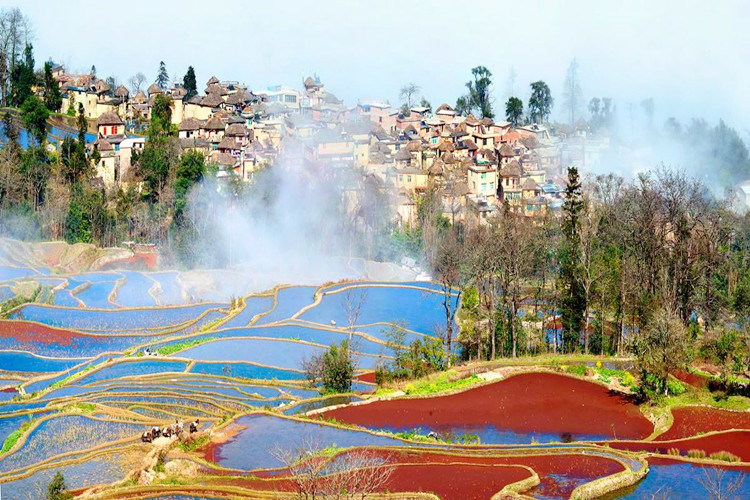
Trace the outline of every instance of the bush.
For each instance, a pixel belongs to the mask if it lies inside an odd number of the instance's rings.
[[[687,451],[687,456],[690,458],[698,459],[702,459],[706,458],[706,452],[702,450],[695,449],[691,449]]]
[[[681,453],[679,449],[675,448],[670,448],[667,450],[667,454],[673,456],[680,456]]]
[[[574,365],[566,367],[566,371],[569,373],[581,376],[585,376],[587,372],[587,368],[584,364],[580,364],[578,365]]]
[[[718,460],[728,462],[740,462],[741,458],[738,456],[726,451],[721,451],[710,454],[709,458],[714,460]]]
[[[683,394],[686,390],[685,386],[680,382],[676,380],[667,380],[667,386],[668,392],[672,395],[678,395]]]
[[[154,470],[156,473],[160,473],[164,472],[165,468],[166,456],[166,452],[162,450],[163,451],[160,451],[155,465],[154,466]]]

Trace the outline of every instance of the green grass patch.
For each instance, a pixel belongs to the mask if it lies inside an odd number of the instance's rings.
[[[14,447],[19,439],[22,437],[31,426],[35,419],[32,419],[22,424],[20,428],[14,431],[7,436],[0,451],[0,456],[6,453]]]
[[[210,441],[210,435],[203,435],[195,439],[191,439],[184,441],[182,441],[176,446],[181,450],[185,452],[191,452],[204,446]]]
[[[416,381],[408,384],[403,389],[406,394],[413,395],[427,395],[460,389],[481,383],[482,379],[475,374],[465,378],[457,379],[451,378],[456,375],[455,372],[447,371],[439,374],[435,377],[429,379]]]
[[[156,350],[156,353],[160,355],[165,356],[191,348],[213,340],[215,340],[219,337],[213,336],[204,338],[172,344],[162,347]]]
[[[73,380],[82,377],[86,373],[92,370],[97,366],[91,365],[78,372],[74,373],[63,379],[57,382],[53,383],[50,387],[50,389],[55,389],[67,384],[68,383]]]

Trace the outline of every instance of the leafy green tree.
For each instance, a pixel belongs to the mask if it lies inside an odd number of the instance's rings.
[[[46,500],[69,500],[73,498],[73,495],[68,490],[63,475],[58,471],[48,485]]]
[[[455,110],[457,114],[464,116],[471,112],[471,107],[467,96],[461,96],[456,100]]]
[[[49,111],[42,101],[34,95],[30,95],[23,104],[21,111],[21,115],[26,128],[40,146],[45,142],[47,133],[46,129],[47,121],[49,117]]]
[[[26,44],[23,61],[15,66],[11,74],[11,103],[17,107],[21,107],[28,97],[32,95],[32,88],[36,83],[36,76],[34,73],[34,65],[33,46],[30,44]]]
[[[168,89],[169,81],[169,76],[164,62],[160,60],[159,68],[157,76],[155,83],[159,86],[162,91],[166,91]]]
[[[516,97],[510,97],[506,103],[506,120],[511,123],[514,127],[518,125],[523,115],[523,103],[521,99]]]
[[[339,346],[335,345],[331,345],[328,351],[324,353],[322,360],[322,369],[323,387],[326,393],[342,393],[351,391],[354,368],[349,351],[348,340],[343,340]]]
[[[197,88],[197,84],[194,69],[192,66],[189,66],[187,71],[183,79],[183,86],[187,93],[184,100],[188,100],[194,96],[198,94]]]
[[[51,174],[51,169],[47,155],[42,147],[31,147],[22,153],[20,170],[19,172],[25,184],[25,198],[30,205],[35,209],[40,207],[44,204],[46,188]]]
[[[72,186],[68,213],[65,220],[65,239],[70,243],[79,243],[77,242],[90,243],[92,240],[92,233],[90,215],[87,209],[87,205],[83,188],[79,182]]]
[[[175,189],[175,222],[180,221],[187,203],[187,196],[191,188],[202,179],[206,171],[205,158],[201,152],[195,150],[191,150],[182,156],[180,163],[176,170]]]
[[[172,162],[172,158],[166,142],[162,139],[151,140],[147,144],[139,158],[139,172],[145,184],[146,189],[144,193],[145,197],[153,203],[159,200],[163,189],[167,182]]]
[[[646,325],[633,334],[630,346],[631,350],[635,356],[641,373],[641,379],[644,390],[667,394],[668,390],[667,380],[670,373],[675,369],[683,367],[687,360],[689,343],[685,328],[680,319],[675,313],[666,309],[660,309],[650,323]]]
[[[548,86],[545,82],[540,80],[531,84],[531,95],[529,101],[528,107],[531,120],[535,122],[542,122],[547,121],[551,113],[551,110],[554,104],[554,100],[551,95],[551,92]]]
[[[46,61],[44,69],[44,103],[51,112],[56,112],[60,110],[62,105],[62,97],[58,82],[53,78],[51,64]]]
[[[492,74],[485,66],[477,66],[471,70],[472,72],[473,80],[466,83],[466,87],[469,89],[468,100],[471,110],[477,110],[482,118],[494,118],[494,113],[492,110],[492,100],[490,94],[490,88],[492,84]]]
[[[166,96],[162,94],[157,94],[151,112],[151,122],[149,128],[149,139],[153,140],[160,136],[166,136],[172,134],[171,119],[172,111],[171,106],[172,104],[170,99]]]
[[[567,352],[573,352],[578,346],[585,312],[585,292],[582,284],[581,253],[581,214],[584,208],[584,203],[577,167],[569,167],[568,172],[568,185],[565,192],[565,199],[563,203],[563,220],[562,225],[563,241],[559,252],[560,272],[559,284],[560,290],[560,311],[563,329],[563,339],[564,347]]]

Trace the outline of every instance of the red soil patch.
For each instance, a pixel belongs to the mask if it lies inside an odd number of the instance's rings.
[[[405,465],[397,466],[389,480],[387,490],[394,492],[428,492],[433,493],[443,500],[486,500],[501,490],[507,485],[530,477],[530,472],[522,467],[513,467],[461,464],[430,464],[428,465]]]
[[[355,377],[358,381],[374,384],[375,384],[375,372],[367,372],[369,373],[364,373],[359,375]]]
[[[685,456],[688,450],[696,449],[705,451],[707,455],[721,451],[726,451],[738,456],[744,461],[750,461],[750,431],[729,431],[723,433],[679,440],[664,440],[649,442],[645,441],[633,442],[609,442],[610,446],[614,448],[635,451],[646,451],[655,453],[666,454],[670,448],[678,448]]]
[[[0,320],[0,337],[12,338],[20,343],[37,343],[47,345],[53,344],[66,346],[71,344],[74,338],[80,336],[79,334],[66,330],[48,327],[37,323],[17,321]]]
[[[618,438],[641,439],[653,432],[653,424],[640,413],[638,407],[622,395],[612,392],[602,386],[567,376],[545,373],[526,373],[511,377],[506,380],[451,395],[426,398],[399,399],[339,408],[320,414],[345,422],[371,427],[413,428],[418,427],[443,428],[457,427],[464,428],[492,426],[517,432],[531,432],[612,435],[613,429]]]
[[[419,452],[399,452],[395,453],[382,450],[372,450],[372,453],[387,459],[389,463],[406,464],[417,464],[429,467],[438,464],[456,464],[454,463],[481,465],[522,465],[532,468],[540,478],[540,484],[533,490],[535,494],[556,498],[568,498],[575,487],[586,482],[623,471],[624,467],[619,462],[601,456],[576,454],[523,455],[499,457],[487,456],[463,456],[437,453]],[[432,491],[428,489],[421,489],[423,484],[422,479],[416,476],[411,478],[411,483],[402,483],[400,491]],[[452,478],[461,488],[465,486],[458,477]],[[483,498],[492,497],[493,492]]]
[[[672,373],[673,376],[682,382],[686,383],[694,387],[702,388],[707,386],[709,380],[707,377],[692,373],[691,373],[686,370],[679,370]]]
[[[750,429],[750,412],[743,412],[724,410],[700,406],[688,406],[671,410],[675,421],[669,429],[658,437],[659,440],[665,440],[676,439],[693,436],[699,433],[736,429]]]

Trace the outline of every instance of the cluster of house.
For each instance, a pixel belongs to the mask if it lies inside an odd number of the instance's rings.
[[[203,93],[186,99],[186,91],[179,83],[165,90],[154,84],[131,97],[127,88],[120,86],[113,90],[107,83],[87,75],[69,75],[62,71],[54,71],[64,95],[63,109],[83,107],[85,116],[97,122],[97,136],[89,148],[98,151],[97,173],[107,187],[127,182],[133,151],[144,147],[145,139],[136,135],[139,124],[147,123],[157,95],[162,94],[170,99],[173,122],[183,149],[203,151],[208,161],[219,165],[219,177],[233,174],[248,182],[258,169],[270,163],[285,149],[301,145],[302,160],[343,168],[357,168],[386,188],[392,188],[399,193],[396,211],[401,223],[414,222],[417,214],[416,196],[433,189],[441,199],[445,214],[453,219],[481,223],[507,204],[511,209],[529,216],[542,216],[548,209],[559,207],[566,181],[562,165],[585,161],[583,153],[542,125],[512,127],[510,123],[460,115],[446,103],[433,111],[425,107],[412,107],[407,115],[383,102],[361,102],[351,109],[328,91],[316,76],[305,79],[302,90],[281,86],[254,91],[236,82],[219,81],[215,76],[209,80]]]

